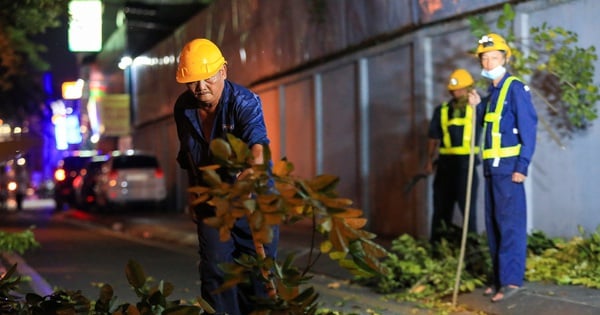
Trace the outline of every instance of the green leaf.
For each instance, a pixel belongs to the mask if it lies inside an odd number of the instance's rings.
[[[209,146],[210,150],[214,156],[220,160],[224,161],[229,160],[232,155],[232,149],[229,143],[225,140],[221,138],[216,138],[211,141]]]
[[[329,257],[333,260],[338,260],[342,259],[346,257],[346,253],[342,251],[332,251],[330,252],[329,253]]]
[[[500,29],[505,29],[508,22],[505,16],[500,16],[498,19],[497,23],[497,27]]]
[[[200,296],[198,296],[197,299],[196,299],[201,308],[205,311],[210,314],[212,314],[216,313],[216,312],[212,306],[204,299]]]
[[[339,177],[334,175],[326,174],[322,174],[307,182],[310,187],[315,191],[322,191],[326,192],[333,191],[337,186],[339,182]]]
[[[321,241],[320,249],[321,253],[328,253],[332,250],[333,246],[331,242],[327,240],[326,240],[322,242]]]
[[[220,177],[215,170],[203,170],[203,180],[210,186],[214,188],[215,187],[220,187],[222,182]]]
[[[146,282],[146,276],[142,267],[139,263],[133,260],[129,260],[125,271],[127,279],[130,285],[134,288],[139,289],[143,288]]]
[[[236,163],[242,164],[248,162],[248,160],[251,156],[250,150],[247,144],[229,132],[227,135],[227,139],[230,144],[234,154]]]
[[[257,204],[255,199],[246,199],[248,200],[244,200],[243,205],[244,203],[244,207],[250,211],[251,213],[255,211],[257,207]]]
[[[503,15],[507,20],[512,21],[513,21],[516,15],[512,7],[509,3],[505,3],[503,7]]]

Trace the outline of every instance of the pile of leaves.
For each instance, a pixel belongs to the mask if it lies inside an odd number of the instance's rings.
[[[588,235],[582,227],[579,227],[579,235],[567,240],[559,238],[548,238],[542,231],[537,231],[531,234],[529,238],[529,256],[527,260],[526,278],[530,281],[548,281],[563,285],[581,285],[592,288],[600,288],[600,225],[596,231]]]
[[[39,243],[34,238],[33,230],[31,228],[20,232],[10,232],[0,231],[0,253],[5,252],[16,252],[22,254],[27,250],[32,248],[39,247]]]
[[[460,245],[458,241],[456,226],[446,236],[439,244],[432,245],[425,241],[416,239],[408,235],[402,235],[391,243],[390,254],[383,263],[393,272],[373,279],[356,278],[357,282],[372,287],[378,292],[392,296],[400,300],[415,301],[430,303],[448,297],[453,291],[458,263]],[[562,285],[580,285],[591,288],[600,288],[600,225],[595,232],[589,234],[580,226],[578,235],[569,240],[562,238],[550,238],[540,231],[534,231],[528,235],[528,253],[525,276],[527,281],[545,281]],[[469,235],[466,250],[465,270],[462,274],[460,292],[470,292],[488,282],[491,265],[486,237],[482,235]]]
[[[384,294],[390,294],[401,300],[424,302],[438,300],[453,293],[458,262],[460,243],[460,230],[452,226],[440,243],[432,244],[424,240],[416,239],[409,235],[405,234],[392,241],[390,249],[391,254],[383,262],[392,272],[375,279],[356,279],[364,285],[372,285],[377,292]],[[467,239],[465,270],[462,274],[459,292],[472,292],[476,287],[483,286],[487,278],[487,273],[491,266],[485,238],[477,235],[469,235]]]

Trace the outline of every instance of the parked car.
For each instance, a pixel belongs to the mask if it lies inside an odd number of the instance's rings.
[[[80,172],[92,157],[98,155],[98,151],[75,151],[73,152],[69,152],[63,159],[59,161],[58,165],[54,173],[54,198],[57,210],[63,210],[64,206],[67,205],[71,206],[75,205],[75,195],[73,187],[73,180],[78,176]]]
[[[100,207],[107,209],[121,208],[125,205],[138,204],[145,204],[151,206],[154,210],[164,208],[167,195],[166,183],[162,169],[157,158],[151,154],[132,150],[125,152],[114,152],[108,160],[102,165],[98,180],[96,187],[96,192],[97,202]]]
[[[108,155],[98,155],[92,157],[86,164],[77,177],[74,178],[73,183],[76,204],[83,210],[93,210],[96,206],[97,201],[95,188],[97,184],[98,177],[101,172],[101,167],[108,159]]]

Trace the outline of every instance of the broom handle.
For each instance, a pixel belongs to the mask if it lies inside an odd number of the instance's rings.
[[[472,128],[469,157],[468,176],[467,181],[465,206],[462,231],[462,235],[460,251],[457,269],[452,302],[453,307],[456,307],[459,288],[465,252],[468,228],[470,212],[472,179],[474,171],[474,158],[476,131],[476,113],[473,113],[472,118],[472,123],[470,127]],[[473,111],[476,111],[476,107],[472,107]]]

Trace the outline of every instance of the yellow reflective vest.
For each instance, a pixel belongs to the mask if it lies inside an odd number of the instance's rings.
[[[513,146],[503,147],[501,145],[501,141],[500,122],[505,101],[509,87],[514,80],[518,80],[515,76],[509,76],[501,88],[494,112],[489,112],[489,108],[490,104],[487,105],[486,113],[484,117],[484,133],[486,132],[488,127],[491,127],[491,143],[488,148],[482,148],[482,155],[483,159],[505,158],[506,157],[519,156],[521,145],[519,144]],[[481,141],[483,146],[485,141]]]
[[[439,149],[439,154],[450,155],[466,155],[470,154],[470,145],[473,134],[472,122],[473,116],[473,110],[471,106],[465,106],[465,113],[464,117],[458,117],[449,119],[448,115],[449,109],[448,103],[446,102],[442,104],[440,111],[440,122],[443,135],[442,142]],[[449,126],[462,126],[463,132],[462,143],[458,146],[452,146],[451,138],[449,130]],[[479,153],[479,147],[474,147],[474,153]]]

